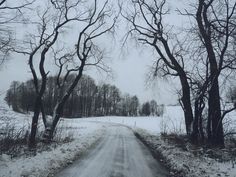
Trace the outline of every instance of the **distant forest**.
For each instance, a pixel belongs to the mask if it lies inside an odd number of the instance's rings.
[[[89,76],[84,75],[70,96],[68,101],[66,103],[63,114],[64,117],[81,117],[104,116],[151,116],[159,116],[163,114],[164,105],[157,105],[156,101],[152,100],[141,104],[137,96],[132,96],[128,94],[122,94],[120,90],[116,86],[108,84],[101,84],[97,85],[94,79]],[[10,87],[7,92],[5,99],[8,105],[12,107],[14,111],[26,113],[33,110],[36,96],[33,80],[29,80],[24,82],[13,81]],[[66,91],[62,89],[60,94],[57,85],[58,80],[57,77],[48,77],[46,91],[43,97],[44,110],[45,114],[49,115],[53,115],[53,109],[58,100],[62,95]],[[73,80],[75,76],[71,75],[64,88],[68,88],[66,85],[70,85]]]

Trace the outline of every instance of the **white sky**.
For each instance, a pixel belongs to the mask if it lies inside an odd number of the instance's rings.
[[[138,96],[142,102],[147,100],[154,99],[159,103],[163,103],[168,104],[176,103],[176,96],[174,96],[176,86],[173,82],[169,83],[159,80],[154,85],[149,87],[145,86],[145,81],[146,75],[148,71],[148,67],[152,64],[154,57],[150,51],[139,48],[135,48],[132,44],[127,50],[130,52],[124,54],[121,51],[121,44],[119,40],[124,33],[120,28],[118,34],[118,39],[113,43],[111,48],[111,52],[109,52],[109,60],[112,60],[109,64],[113,70],[114,75],[113,79],[111,78],[107,78],[105,74],[98,74],[92,68],[89,72],[89,76],[90,75],[98,82],[102,81],[110,83],[115,85],[124,93],[134,94]],[[7,89],[9,88],[10,84],[13,80],[21,81],[25,81],[31,78],[31,74],[29,68],[27,64],[27,56],[13,54],[10,58],[10,60],[1,67],[0,72],[0,79],[1,83],[0,88],[0,94],[4,94]],[[170,24],[182,26],[183,22],[176,15],[176,14],[171,16],[167,19]],[[171,8],[174,9],[179,5],[180,5],[180,1],[171,1]],[[21,28],[22,32],[24,32],[25,28]],[[50,62],[46,64],[50,65]],[[120,24],[124,25],[125,28],[125,24]]]

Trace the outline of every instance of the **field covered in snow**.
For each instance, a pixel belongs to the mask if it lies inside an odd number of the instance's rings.
[[[185,131],[184,118],[184,114],[182,109],[181,106],[166,106],[164,112],[163,116],[159,117],[123,117],[113,116],[101,117],[85,118],[81,118],[80,121],[82,122],[91,121],[95,121],[107,123],[115,123],[122,124],[128,126],[132,128],[140,128],[145,130],[153,134],[168,133],[168,134],[172,133],[177,134],[185,134],[186,130]],[[224,122],[225,133],[233,132],[236,132],[236,111],[233,111],[225,117]]]
[[[139,128],[144,129],[154,134],[160,134],[161,132],[172,133],[182,134],[186,132],[185,131],[183,113],[180,106],[169,106],[165,108],[164,116],[160,117],[151,117],[153,116],[147,117],[123,117],[113,116],[101,117],[85,118],[81,118],[80,120],[81,122],[88,121],[96,122],[96,121],[100,122],[109,123],[113,123],[122,124],[128,126],[132,128]]]

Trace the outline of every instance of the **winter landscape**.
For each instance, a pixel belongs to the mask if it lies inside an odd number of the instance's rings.
[[[15,2],[14,0],[0,0],[0,159],[0,177],[171,177],[236,177],[236,25],[236,0],[182,0],[175,2],[168,0],[50,0],[24,0]]]

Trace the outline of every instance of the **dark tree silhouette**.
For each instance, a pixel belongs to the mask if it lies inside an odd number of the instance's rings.
[[[186,131],[188,135],[191,135],[192,131],[193,113],[191,105],[190,84],[189,86],[187,73],[185,69],[184,60],[182,53],[182,48],[180,44],[176,44],[180,46],[173,46],[169,44],[169,35],[170,31],[163,26],[163,20],[164,16],[169,12],[165,7],[166,1],[164,0],[159,3],[159,1],[155,0],[151,2],[143,0],[132,1],[133,8],[131,12],[124,12],[123,17],[130,23],[130,28],[126,38],[127,39],[129,35],[132,36],[136,36],[137,40],[141,43],[152,47],[156,52],[158,56],[156,63],[154,75],[159,71],[163,72],[163,76],[170,75],[179,78],[181,85],[181,102],[183,107],[185,118]]]
[[[76,51],[72,53],[72,57],[75,56],[74,62],[76,63],[73,68],[69,69],[67,63],[68,60],[65,62],[59,62],[59,68],[58,77],[62,76],[61,75],[61,71],[65,66],[66,72],[64,77],[61,82],[57,82],[57,87],[58,85],[59,90],[65,89],[65,91],[55,105],[52,118],[53,120],[47,128],[44,134],[45,141],[50,141],[53,137],[56,126],[63,113],[64,106],[78,83],[82,77],[83,73],[85,67],[90,66],[95,66],[103,70],[106,70],[105,66],[103,62],[103,52],[95,43],[96,39],[113,30],[116,22],[117,16],[113,13],[112,9],[108,5],[108,1],[106,1],[100,6],[98,5],[97,0],[94,0],[93,6],[84,12],[88,16],[81,22],[86,24],[79,32],[78,40],[76,44]],[[69,87],[63,88],[63,85],[66,81],[71,72],[76,72],[75,77],[73,81]],[[62,56],[64,59],[67,54]],[[58,57],[59,59],[62,57]]]
[[[236,6],[236,2],[212,0],[208,1],[202,0],[198,1],[196,16],[195,16],[197,23],[201,41],[207,54],[209,63],[209,81],[208,96],[209,94],[208,103],[208,139],[212,145],[224,146],[224,138],[223,125],[222,121],[225,115],[229,110],[223,112],[223,115],[221,112],[221,103],[219,83],[219,77],[224,69],[232,69],[235,62],[235,58],[228,55],[232,50],[233,46],[232,45],[235,39],[236,25],[235,18]]]

